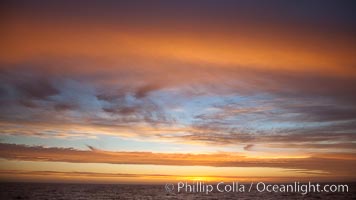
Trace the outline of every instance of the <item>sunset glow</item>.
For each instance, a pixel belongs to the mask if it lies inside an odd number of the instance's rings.
[[[262,3],[258,6],[249,1],[136,1],[88,1],[52,1],[25,1],[6,1],[1,3],[0,60],[0,179],[4,181],[106,183],[161,183],[176,181],[261,181],[355,181],[356,149],[356,47],[355,11],[345,1],[336,5],[327,1],[324,6],[311,5],[306,1],[297,5],[285,3]]]

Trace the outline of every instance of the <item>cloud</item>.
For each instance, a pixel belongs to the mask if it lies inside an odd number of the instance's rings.
[[[195,115],[191,130],[187,134],[181,135],[177,135],[178,138],[188,141],[194,141],[200,143],[223,145],[230,144],[240,144],[247,145],[251,143],[267,146],[277,146],[289,148],[306,147],[310,149],[327,148],[331,151],[335,149],[347,149],[352,150],[356,148],[352,143],[356,141],[355,134],[356,129],[356,116],[354,112],[355,105],[351,104],[331,103],[326,103],[322,100],[316,101],[318,98],[311,97],[304,99],[300,97],[290,98],[285,96],[280,98],[267,96],[263,96],[259,98],[253,98],[247,97],[245,101],[235,100],[236,102],[227,100],[222,103],[213,105],[206,111],[201,114]]]
[[[327,122],[343,121],[352,120],[356,120],[356,107],[347,105],[348,106],[338,105],[322,105],[318,104],[320,105],[287,105],[286,110],[289,110],[289,112],[294,113],[300,114],[300,116],[297,120],[304,121]]]
[[[60,76],[27,68],[19,71],[6,70],[0,74],[3,79],[1,79],[2,87],[5,92],[0,98],[2,111],[0,117],[5,124],[10,124],[15,122],[27,126],[30,122],[50,124],[55,124],[84,123],[105,124],[109,127],[113,125],[124,126],[128,123],[133,124],[150,124],[154,126],[171,122],[163,107],[158,106],[154,99],[145,97],[152,89],[152,86],[146,86],[143,84],[120,90],[121,86],[108,88],[95,90],[89,80],[76,80],[69,77]],[[41,132],[47,132],[49,127],[45,127],[33,135],[42,135]],[[52,133],[64,132],[53,127]],[[18,129],[16,134],[21,135],[22,130]],[[100,83],[94,87],[101,87]],[[69,132],[74,132],[77,130],[72,130]],[[5,126],[2,131],[5,132]],[[32,131],[24,131],[28,133]]]
[[[344,149],[355,150],[356,148],[356,143],[352,142],[338,143],[316,143],[307,142],[303,143],[279,143],[271,144],[267,144],[265,145],[269,147],[282,148],[287,148],[306,149],[324,149],[329,151],[331,150],[340,149]]]
[[[60,92],[55,86],[50,79],[49,79],[42,74],[29,71],[21,72],[17,72],[7,70],[3,70],[0,74],[3,84],[6,84],[14,89],[18,94],[21,98],[32,99],[44,100],[48,99],[48,97],[56,95],[60,93]]]
[[[2,43],[5,48],[0,53],[0,109],[1,133],[7,135],[64,138],[91,138],[103,135],[110,135],[132,139],[156,140],[216,146],[223,145],[237,145],[246,147],[250,144],[267,147],[294,148],[306,148],[310,151],[328,148],[332,151],[354,150],[356,111],[355,47],[348,31],[335,30],[335,34],[323,34],[298,26],[299,32],[274,23],[263,24],[269,31],[261,31],[260,20],[251,19],[254,23],[233,22],[233,28],[224,24],[217,28],[211,23],[209,15],[215,13],[215,6],[209,7],[210,14],[205,14],[208,19],[201,28],[188,23],[170,23],[170,28],[161,25],[162,20],[145,8],[136,13],[125,10],[111,13],[119,16],[146,15],[153,17],[143,23],[128,17],[117,17],[122,21],[114,23],[101,23],[109,18],[106,11],[97,13],[100,17],[89,23],[75,13],[70,13],[79,18],[68,23],[68,18],[51,15],[60,11],[53,8],[35,14],[51,16],[47,18],[26,17],[29,12],[23,5],[25,11],[14,17],[9,11],[5,13]],[[185,109],[179,113],[173,110],[177,107]],[[38,6],[34,8],[41,10],[48,5]],[[186,19],[178,16],[175,22]],[[190,24],[184,29],[182,24]],[[350,19],[341,19],[345,23]],[[133,5],[125,5],[132,9]]]
[[[29,80],[27,79],[23,81],[25,82],[18,83],[16,84],[16,88],[20,93],[24,95],[25,98],[43,99],[47,99],[47,98],[54,95],[59,94],[59,92],[48,80],[44,79],[34,80],[36,81],[30,82],[26,82]]]
[[[55,104],[54,107],[55,110],[58,111],[74,110],[76,107],[77,106],[71,103],[57,103],[59,104]]]
[[[200,154],[163,153],[143,152],[116,152],[99,150],[90,146],[90,151],[84,150],[78,150],[71,148],[56,148],[54,147],[48,148],[40,146],[31,146],[0,143],[0,157],[5,159],[14,160],[36,161],[57,162],[88,163],[132,164],[139,164],[143,165],[147,164],[160,165],[191,166],[203,166],[226,167],[275,167],[289,169],[320,170],[335,175],[348,175],[353,176],[353,166],[355,163],[355,155],[351,153],[317,154],[312,154],[311,156],[300,158],[259,158],[249,157],[242,154],[230,153]]]
[[[135,97],[138,98],[143,98],[147,96],[150,92],[159,90],[162,86],[158,85],[155,85],[149,84],[142,87],[139,87],[135,93]]]
[[[245,144],[251,143],[260,144],[264,146],[273,146],[277,147],[277,146],[285,148],[298,148],[306,147],[310,148],[314,147],[316,148],[320,147],[327,148],[327,146],[331,152],[335,148],[339,149],[339,148],[351,150],[355,150],[356,148],[354,144],[356,137],[354,133],[316,133],[314,134],[309,132],[305,133],[290,133],[286,134],[264,133],[246,133],[236,132],[232,130],[224,129],[217,131],[208,130],[200,129],[199,132],[192,131],[191,134],[187,134],[182,136],[171,136],[176,139],[180,139],[184,141],[194,141],[198,143],[204,143],[212,145]]]
[[[148,124],[154,127],[159,126],[157,125],[171,124],[173,120],[166,111],[164,107],[158,105],[158,103],[153,99],[149,97],[144,98],[143,94],[137,96],[137,93],[126,92],[119,93],[114,94],[116,95],[105,94],[101,94],[97,96],[98,99],[105,102],[102,105],[102,111],[110,116],[114,120],[116,124],[119,123],[123,125],[128,123],[140,125],[144,124]],[[102,121],[104,123],[110,120],[104,120],[98,119],[98,121]],[[132,127],[133,129],[136,127]]]
[[[112,178],[117,177],[115,178],[122,177],[174,177],[173,175],[155,174],[137,174],[117,173],[107,173],[87,172],[71,172],[51,171],[36,171],[16,170],[0,170],[0,174],[5,175],[10,175],[8,174],[15,175],[24,175],[45,176],[61,176],[82,177],[110,177]]]
[[[244,148],[245,151],[251,151],[254,146],[253,144],[248,144],[250,145],[246,145]]]

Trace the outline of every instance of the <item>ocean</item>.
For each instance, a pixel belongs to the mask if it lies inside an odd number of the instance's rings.
[[[276,193],[252,191],[250,192],[219,192],[215,191],[208,194],[204,193],[197,193],[181,192],[177,193],[165,191],[165,185],[135,185],[113,184],[78,184],[56,183],[0,183],[0,200],[15,200],[24,199],[33,200],[106,200],[129,199],[145,199],[149,200],[164,199],[220,199],[238,199],[242,200],[253,199],[276,200],[283,199],[326,199],[330,200],[343,199],[356,199],[356,193],[355,191],[356,183],[347,183],[349,186],[349,192],[321,193],[309,193],[305,195],[298,193]]]

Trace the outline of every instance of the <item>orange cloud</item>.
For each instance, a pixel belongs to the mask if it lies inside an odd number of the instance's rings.
[[[88,61],[85,71],[89,72],[95,70],[113,71],[126,65],[150,63],[154,66],[158,61],[162,63],[169,61],[184,63],[199,63],[203,66],[216,65],[222,66],[228,70],[232,68],[243,68],[263,70],[280,70],[294,72],[304,72],[354,77],[355,71],[354,66],[356,62],[354,55],[356,50],[344,37],[324,38],[320,35],[306,34],[301,34],[295,37],[291,37],[289,32],[284,31],[280,28],[271,27],[271,30],[260,35],[258,25],[247,25],[246,30],[240,29],[227,31],[221,30],[202,34],[194,28],[188,31],[166,30],[155,26],[150,29],[127,25],[108,26],[97,23],[76,22],[72,24],[57,20],[54,26],[52,21],[39,22],[32,19],[15,19],[5,21],[5,29],[0,39],[4,47],[0,53],[0,61],[7,63],[20,63],[38,60],[63,59],[70,60],[74,58]],[[107,65],[105,68],[89,67],[94,62]],[[65,69],[71,71],[80,70],[71,68]],[[166,66],[159,66],[159,68],[166,68]],[[62,71],[63,67],[56,70]]]
[[[347,154],[338,153],[332,154],[313,154],[303,157],[281,157],[277,158],[251,157],[241,154],[231,153],[197,154],[165,153],[139,152],[119,152],[103,151],[90,147],[91,150],[78,150],[70,148],[47,148],[39,146],[28,146],[2,143],[0,146],[0,157],[11,160],[37,161],[58,162],[87,163],[133,164],[137,164],[141,165],[145,164],[162,165],[189,166],[203,166],[226,167],[276,167],[280,168],[301,170],[301,172],[306,172],[316,170],[326,173],[330,176],[348,176],[353,177],[353,167],[356,162],[355,155],[351,153]]]

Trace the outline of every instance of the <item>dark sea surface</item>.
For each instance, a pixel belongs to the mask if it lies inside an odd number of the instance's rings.
[[[311,193],[304,195],[297,193],[279,193],[259,192],[255,191],[249,192],[231,192],[227,193],[213,192],[208,194],[202,193],[187,193],[183,192],[176,194],[171,192],[167,192],[164,185],[136,185],[108,184],[75,184],[53,183],[0,183],[0,199],[3,200],[15,199],[48,200],[83,200],[87,199],[94,200],[136,199],[239,199],[243,200],[252,199],[277,200],[288,199],[326,199],[330,200],[341,199],[356,199],[356,190],[355,192],[356,183],[346,183],[349,187],[349,192],[323,193]]]

